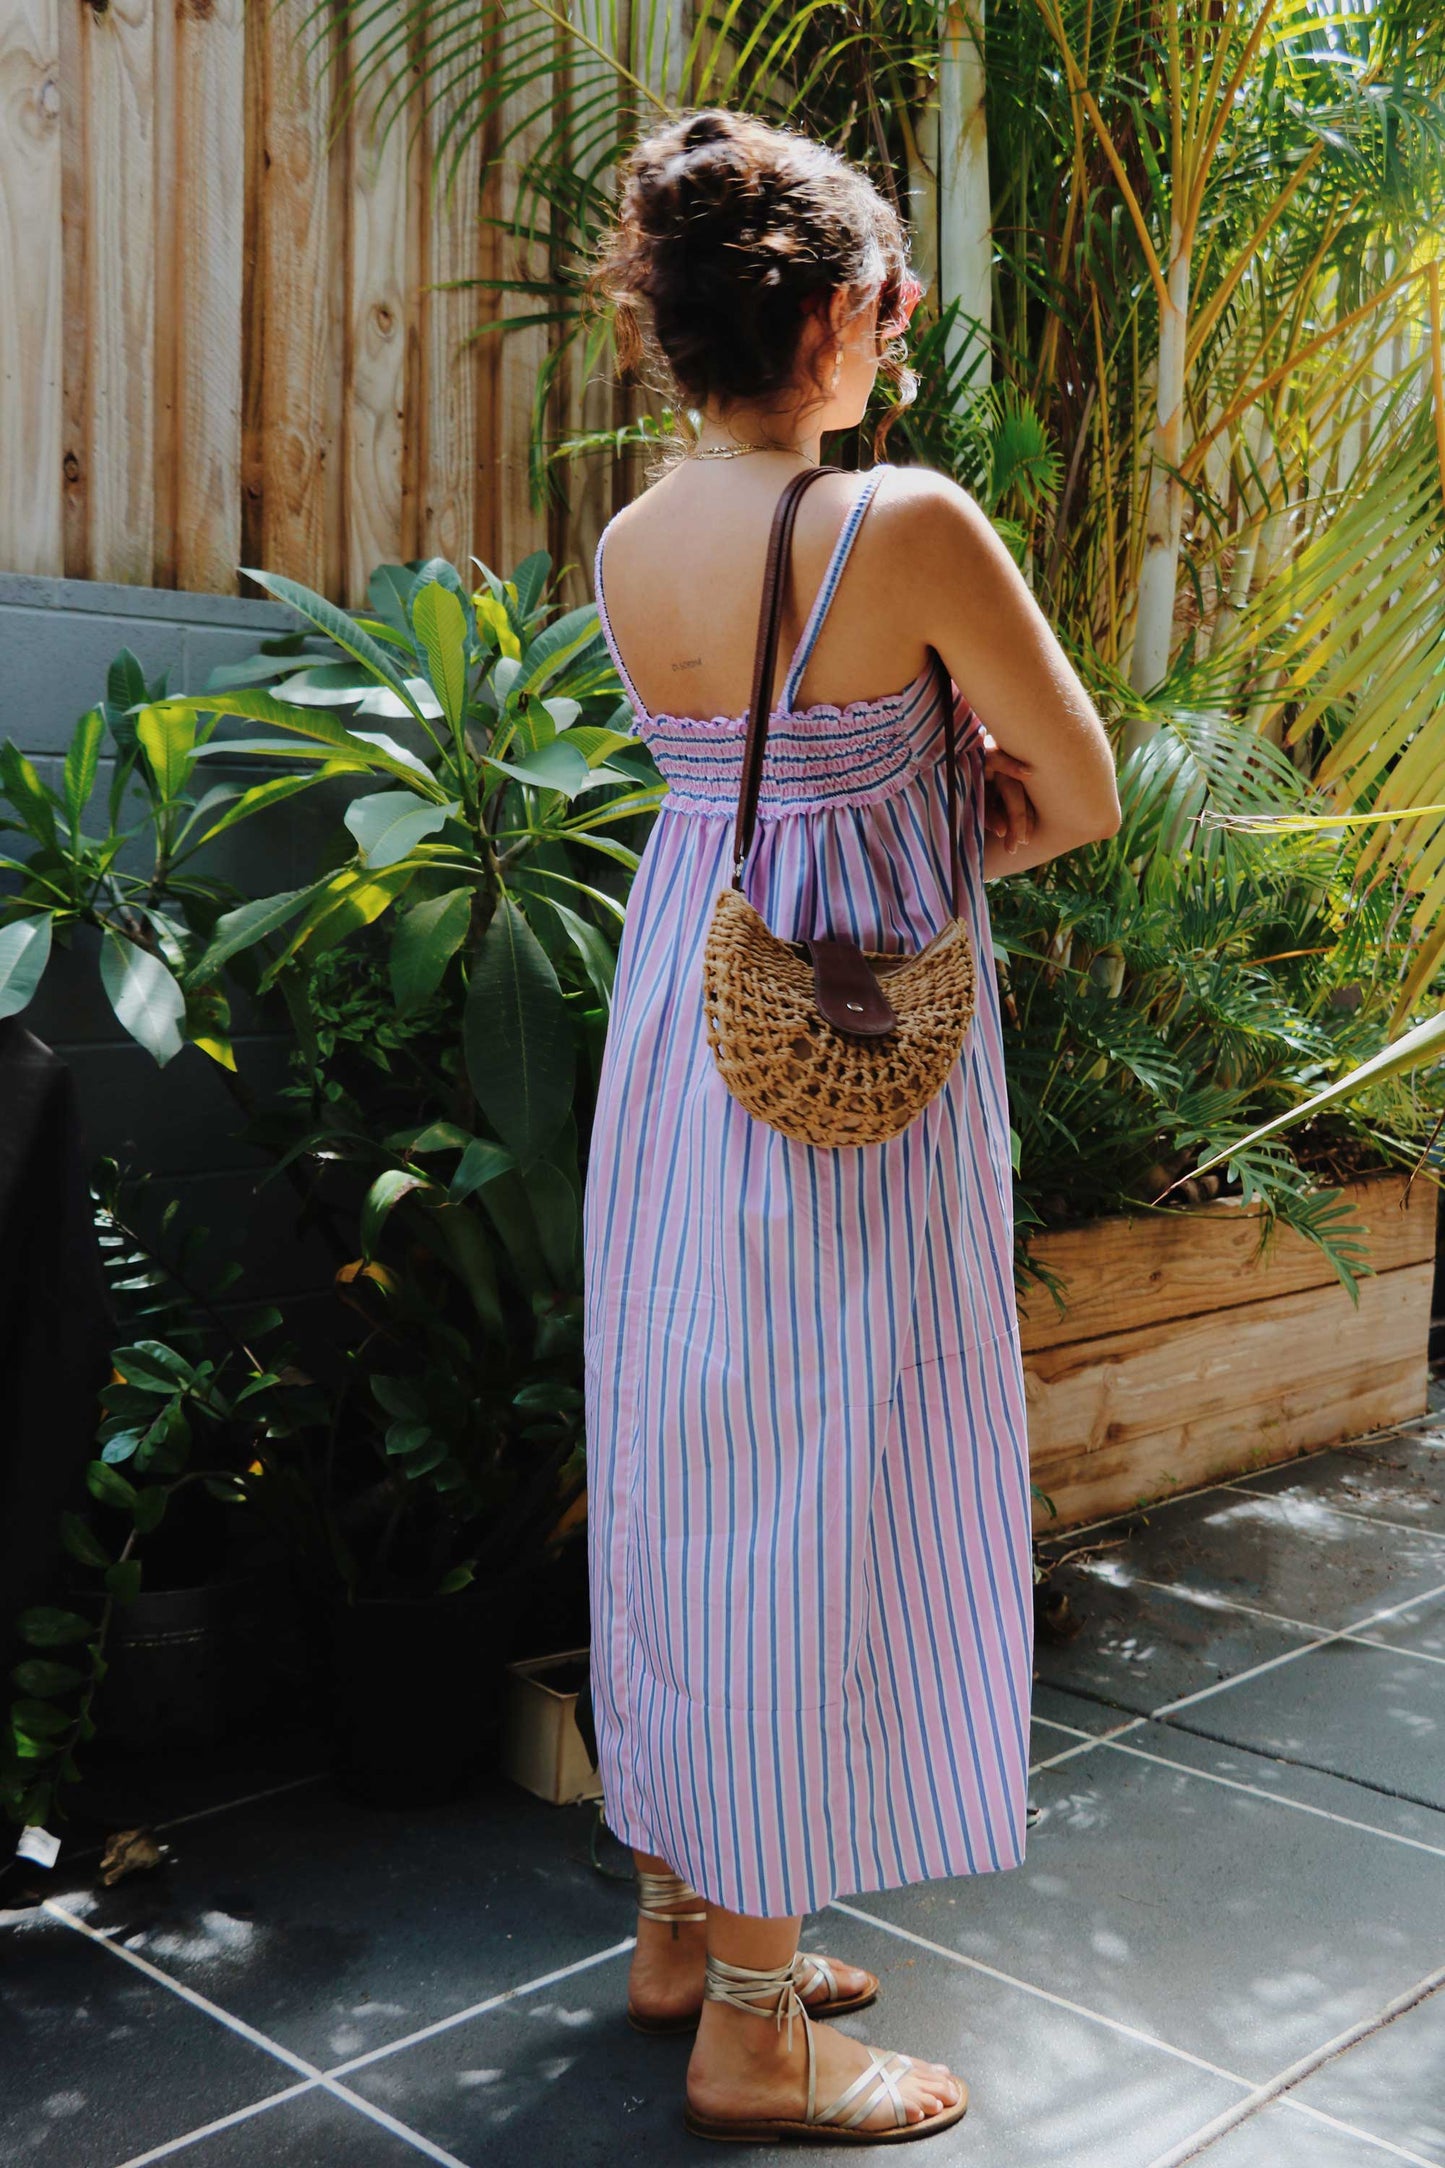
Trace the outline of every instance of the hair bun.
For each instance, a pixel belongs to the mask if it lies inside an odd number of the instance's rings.
[[[687,121],[681,142],[683,152],[690,152],[716,142],[730,139],[732,135],[731,115],[719,110],[698,113]]]

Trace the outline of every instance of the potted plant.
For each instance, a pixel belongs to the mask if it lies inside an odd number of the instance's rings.
[[[581,1494],[580,1163],[588,1084],[610,993],[618,877],[636,864],[627,829],[657,798],[651,763],[618,764],[630,736],[611,727],[619,701],[592,609],[555,615],[541,555],[471,596],[446,564],[383,568],[372,584],[374,611],[354,618],[281,581],[309,626],[187,702],[113,672],[113,700],[79,726],[63,802],[13,755],[5,775],[35,848],[6,911],[12,1005],[37,985],[53,926],[96,925],[142,991],[115,1004],[122,1021],[163,1061],[191,1034],[227,1067],[230,999],[283,1000],[297,1039],[297,1077],[274,1102],[248,1104],[247,1138],[266,1147],[340,1243],[336,1285],[345,1323],[321,1418],[262,1441],[239,1481],[245,1500],[297,1557],[334,1651],[339,1768],[367,1796],[420,1798],[448,1791],[496,1745],[499,1674],[527,1596],[577,1540],[567,1516]],[[302,790],[336,779],[387,786],[353,795],[335,832],[346,841],[303,890],[251,900],[221,893],[185,864],[186,849]],[[105,731],[146,782],[156,861],[139,894],[95,880],[118,856],[116,793],[106,834],[89,840],[83,819]],[[204,760],[213,753],[294,756],[299,773],[199,795]],[[217,725],[240,718],[246,734],[222,738]]]

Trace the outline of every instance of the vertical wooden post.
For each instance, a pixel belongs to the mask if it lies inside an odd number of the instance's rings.
[[[408,351],[415,341],[418,192],[408,168],[409,109],[395,112],[383,142],[379,125],[384,94],[379,77],[359,92],[352,123],[347,361],[349,370],[345,398],[345,526],[344,599],[353,606],[365,601],[368,577],[378,562],[413,556],[416,548],[415,503],[406,488]],[[401,0],[376,15],[376,28],[394,28],[404,18]]]
[[[35,574],[59,574],[63,568],[62,465],[63,436],[61,211],[62,205],[61,93],[58,0],[12,0],[0,16],[0,295],[9,297],[0,307],[0,568]]]
[[[79,6],[77,92],[85,107],[83,180],[66,207],[85,232],[79,319],[66,329],[66,370],[80,369],[82,443],[74,448],[83,481],[84,526],[76,561],[67,547],[67,572],[142,585],[152,581],[155,544],[156,352],[154,306],[157,271],[156,78],[156,17],[150,0],[111,0],[103,12]]]
[[[175,17],[175,194],[173,212],[175,407],[173,443],[175,584],[192,590],[236,593],[241,544],[242,256],[245,167],[245,29],[242,0],[182,0]]]

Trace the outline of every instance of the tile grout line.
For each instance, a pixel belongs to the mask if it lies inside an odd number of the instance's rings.
[[[1285,2093],[1276,2104],[1291,2113],[1304,2116],[1329,2128],[1363,2140],[1371,2146],[1411,2164],[1413,2168],[1445,2168],[1445,2163],[1420,2154],[1303,2102],[1297,2101]]]
[[[607,1961],[634,1947],[636,1936],[629,1936],[615,1944],[551,1972],[498,1992],[483,2001],[329,2068],[326,2075],[338,2079],[391,2055],[424,2042],[509,2002]]]
[[[1085,1565],[1078,1569],[1119,1594],[1135,1587],[1155,1589],[1207,1609],[1221,1608],[1228,1609],[1317,1636],[1328,1636],[1333,1632],[1336,1638],[1379,1650],[1433,1663],[1445,1663],[1445,1657],[1379,1640],[1349,1629],[1328,1630],[1318,1622],[1300,1620],[1286,1614],[1280,1614],[1213,1591],[1204,1591],[1159,1581],[1147,1576],[1131,1574],[1127,1582],[1111,1581],[1106,1573]]]
[[[1445,1983],[1445,1967],[1440,1967],[1383,2005],[1377,2012],[1340,2032],[1251,2091],[1247,2099],[1226,2110],[1188,2138],[1155,2159],[1149,2168],[1182,2168],[1213,2143],[1339,2055],[1415,2007]]]
[[[1445,1859],[1445,1848],[1340,1814],[1335,1811],[1179,1761],[1154,1750],[1119,1744],[1125,1734],[1152,1720],[1140,1717],[1105,1734],[1090,1734],[1051,1719],[1037,1718],[1037,1723],[1072,1734],[1079,1744],[1029,1765],[1029,1777],[1100,1746],[1209,1782],[1255,1796],[1269,1804],[1310,1815]],[[1281,1767],[1306,1769],[1357,1790],[1369,1789],[1338,1773],[1295,1762],[1279,1763]],[[1180,1733],[1213,1744],[1229,1746],[1236,1744],[1179,1726]],[[1394,1794],[1378,1794],[1371,1790],[1371,1795],[1399,1799],[1402,1804],[1419,1805],[1432,1814],[1441,1811],[1428,1804]],[[1262,1759],[1278,1759],[1242,1745],[1235,1750]]]
[[[149,2164],[171,2156],[194,2143],[238,2125],[265,2111],[318,2089],[315,2080],[305,2080],[294,2086],[238,2109],[121,2162],[120,2168],[147,2168]]]
[[[956,1950],[843,1899],[837,1898],[830,1901],[827,1909],[851,1916],[885,1933],[910,1942],[952,1962],[1063,2009],[1235,2085],[1249,2092],[1251,2081],[1125,2021],[1113,2017]]]
[[[321,1782],[327,1774],[323,1769],[232,1799],[228,1799],[151,1825],[154,1830],[161,1831],[177,1828],[248,1805],[264,1801]]]
[[[1445,1582],[1393,1605],[1381,1607],[1343,1628],[1324,1633],[1316,1640],[1263,1661],[1208,1687],[1166,1703],[1149,1712],[1153,1720],[1210,1698],[1340,1640],[1380,1620],[1392,1617],[1418,1603],[1425,1603],[1445,1594]]]
[[[1153,1751],[1119,1744],[1113,1738],[1099,1742],[1114,1751],[1253,1796],[1272,1804],[1303,1813],[1445,1859],[1445,1847],[1357,1820],[1307,1802],[1272,1793],[1263,1788],[1211,1771],[1198,1769]],[[1335,1779],[1348,1784],[1349,1779]],[[1329,1777],[1333,1772],[1320,1772]]]
[[[336,2079],[140,1955],[104,1935],[53,1898],[44,1899],[41,1908],[98,1947],[106,1950],[231,2032],[311,2081],[311,2089],[322,2089],[402,2139],[444,2168],[468,2168],[466,2164]]]

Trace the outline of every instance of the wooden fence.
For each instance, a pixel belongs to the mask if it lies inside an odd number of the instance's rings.
[[[494,161],[495,132],[477,137],[446,201],[431,180],[444,109],[410,113],[378,144],[374,97],[363,94],[339,122],[346,67],[294,40],[311,0],[4,0],[0,36],[0,569],[229,593],[258,591],[238,576],[242,564],[286,573],[354,606],[376,562],[439,553],[463,562],[470,551],[503,569],[539,545],[573,564],[571,601],[589,591],[589,541],[613,504],[614,476],[597,468],[568,471],[570,507],[531,508],[525,468],[529,415],[550,332],[545,325],[467,343],[468,330],[498,311],[492,292],[444,290],[445,282],[521,271],[519,245],[476,215],[505,216],[523,139]],[[610,380],[562,386],[555,420],[610,425],[622,418]]]

